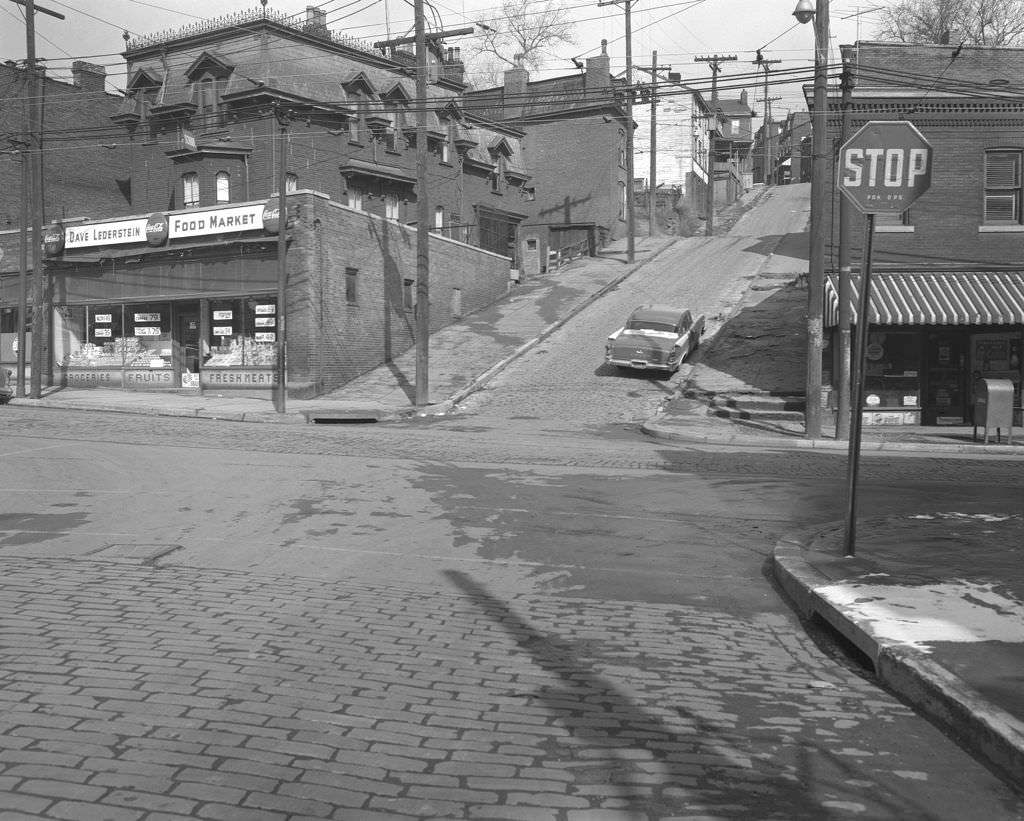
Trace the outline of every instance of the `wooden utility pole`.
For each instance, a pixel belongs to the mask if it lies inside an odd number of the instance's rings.
[[[427,167],[427,57],[424,10],[424,0],[414,0],[415,24],[416,93],[417,101],[416,136],[417,217],[415,333],[416,341],[415,377],[415,406],[429,405],[429,215]]]
[[[637,0],[602,0],[597,6],[615,5],[622,4],[625,12],[626,83],[626,137],[627,141],[626,156],[627,186],[626,192],[627,230],[627,260],[631,265],[635,259],[635,215],[634,192],[634,161],[633,152],[634,132],[633,109],[632,58],[631,6]]]
[[[772,177],[769,164],[769,146],[770,142],[769,135],[769,129],[772,124],[770,109],[770,101],[782,98],[778,97],[769,98],[768,94],[770,65],[781,62],[780,59],[769,60],[764,58],[759,49],[754,64],[759,65],[764,68],[764,100],[766,104],[763,131],[763,161],[764,165],[763,172],[763,181],[765,185],[770,184]]]
[[[706,235],[712,236],[714,232],[714,201],[716,138],[718,123],[717,84],[717,75],[720,70],[720,62],[737,61],[736,55],[725,56],[717,55],[694,58],[696,62],[707,62],[712,72],[712,91],[710,107],[711,111],[708,146],[706,205]]]
[[[652,62],[650,67],[638,66],[637,69],[651,74],[652,81],[650,97],[650,161],[649,184],[649,236],[654,237],[657,233],[657,222],[656,218],[657,208],[656,186],[657,172],[656,158],[657,146],[657,72],[661,70],[670,71],[672,66],[659,66],[657,59],[657,51],[652,51]]]
[[[849,439],[851,429],[852,341],[851,329],[852,319],[852,296],[851,237],[853,230],[854,208],[844,195],[839,200],[839,231],[838,270],[839,329],[838,374],[836,381],[837,397],[836,440]],[[848,59],[849,55],[843,52],[844,68],[841,75],[840,84],[842,95],[842,111],[840,145],[844,145],[851,135],[851,98],[854,85],[853,71]]]
[[[28,130],[30,167],[29,168],[30,190],[22,193],[31,201],[33,294],[32,302],[33,324],[31,358],[30,397],[37,399],[41,397],[44,358],[49,356],[50,316],[48,284],[42,261],[43,183],[42,143],[43,131],[43,83],[38,68],[35,50],[35,13],[39,11],[61,20],[65,19],[63,14],[35,5],[34,0],[14,0],[25,7],[26,27],[26,69],[29,80]],[[27,318],[24,314],[19,319],[23,328]]]

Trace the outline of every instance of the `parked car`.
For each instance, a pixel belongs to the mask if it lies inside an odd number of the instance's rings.
[[[702,314],[694,318],[689,310],[662,304],[652,304],[638,307],[630,315],[623,326],[608,337],[605,350],[606,362],[621,368],[666,370],[675,373],[687,356],[698,347],[705,328],[705,318]]]

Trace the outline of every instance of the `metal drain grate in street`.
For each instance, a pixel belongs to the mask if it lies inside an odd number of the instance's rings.
[[[139,564],[152,563],[174,551],[181,549],[182,545],[172,544],[139,544],[125,543],[123,544],[113,544],[102,547],[87,554],[91,558],[97,558],[109,561],[118,561]]]

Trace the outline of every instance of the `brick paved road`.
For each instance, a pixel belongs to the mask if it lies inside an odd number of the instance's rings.
[[[707,609],[617,601],[497,598],[467,575],[451,573],[449,591],[406,589],[85,559],[0,559],[0,644],[6,660],[0,681],[0,818],[123,821],[181,819],[528,819],[532,821],[639,821],[649,819],[805,819],[958,817],[964,788],[985,819],[1020,818],[1020,805],[996,785],[991,806],[978,787],[992,777],[969,761],[942,782],[921,771],[930,748],[949,743],[873,685],[830,664],[775,614],[743,620]],[[877,749],[871,740],[879,728],[895,723],[910,728],[909,746],[925,751],[920,762]],[[950,815],[930,815],[946,803]]]

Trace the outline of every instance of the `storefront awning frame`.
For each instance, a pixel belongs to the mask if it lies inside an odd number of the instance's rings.
[[[1024,271],[942,271],[882,272],[872,271],[869,322],[876,325],[1001,325],[1024,324]],[[825,324],[830,327],[838,326],[838,274],[829,274],[826,279],[825,308]],[[854,273],[851,277],[851,322],[856,324],[859,301],[860,276]]]

